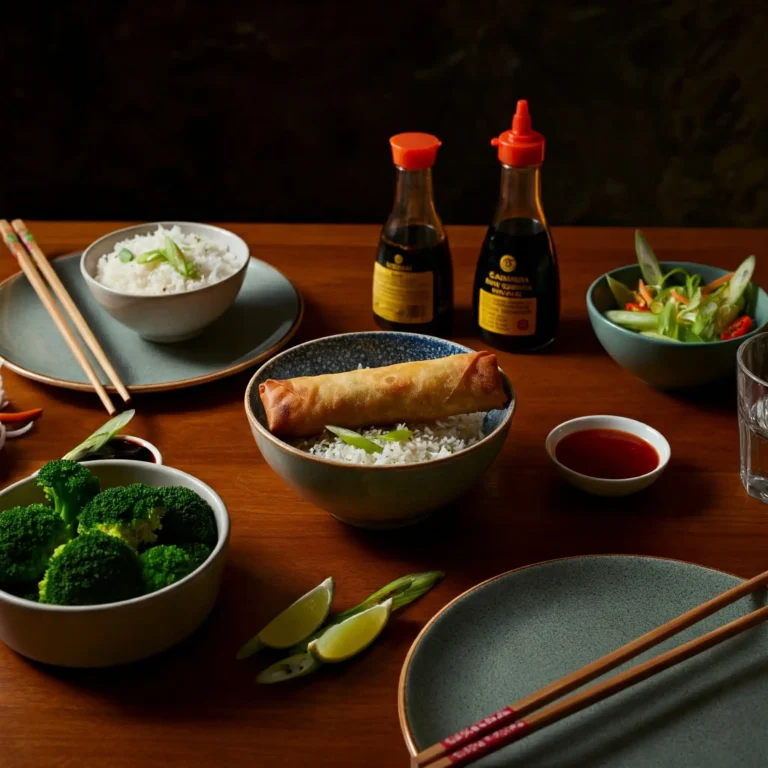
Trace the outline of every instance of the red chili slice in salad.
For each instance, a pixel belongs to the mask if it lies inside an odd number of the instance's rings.
[[[739,318],[732,323],[721,333],[720,338],[722,340],[729,340],[743,336],[751,330],[753,324],[751,317],[747,316]]]
[[[641,306],[640,304],[631,302],[627,302],[624,308],[628,311],[644,312],[648,312],[651,310],[645,306]]]

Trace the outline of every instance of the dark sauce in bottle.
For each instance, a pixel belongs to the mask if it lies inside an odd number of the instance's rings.
[[[544,347],[556,337],[559,323],[559,282],[554,245],[547,230],[538,220],[530,218],[509,218],[491,226],[487,233],[477,265],[474,284],[473,321],[483,339],[493,347],[510,351],[530,351]],[[506,334],[492,332],[488,327],[506,328]],[[480,322],[481,307],[485,322]]]
[[[493,220],[487,234],[478,260],[473,289],[473,322],[478,332],[490,346],[512,352],[531,352],[542,348],[554,341],[559,326],[560,296],[558,264],[553,241],[546,220],[541,199],[541,166],[544,159],[545,140],[543,135],[533,130],[527,102],[519,100],[510,131],[505,131],[490,143],[498,148],[501,171],[499,198]]]
[[[398,291],[398,297],[406,296],[410,298],[407,303],[393,301],[391,310],[401,321],[392,321],[377,314],[374,307],[374,319],[380,327],[389,330],[403,330],[412,332],[449,334],[451,328],[453,281],[451,257],[446,237],[431,226],[416,224],[398,228],[394,233],[382,235],[375,260],[384,268],[395,273],[388,278],[395,285],[401,280],[409,281],[408,289]]]
[[[381,232],[373,273],[372,310],[375,322],[383,329],[430,334],[448,335],[451,329],[453,309],[453,277],[451,256],[445,231],[434,204],[432,169],[440,142],[435,136],[423,133],[401,133],[389,139],[396,171],[395,198],[391,212]]]
[[[153,453],[147,448],[139,443],[123,437],[115,437],[110,440],[95,452],[89,455],[81,461],[84,463],[91,461],[109,459],[120,459],[138,461],[144,461],[150,463],[156,463],[156,459]]]

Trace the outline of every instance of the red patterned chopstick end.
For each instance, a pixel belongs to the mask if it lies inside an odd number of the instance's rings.
[[[483,734],[494,731],[514,718],[516,714],[514,709],[506,705],[505,707],[494,713],[478,721],[472,725],[452,735],[441,741],[442,746],[446,748],[456,749],[471,740]]]

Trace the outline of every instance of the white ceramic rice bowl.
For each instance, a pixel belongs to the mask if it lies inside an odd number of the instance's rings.
[[[80,263],[82,276],[97,302],[119,322],[137,332],[141,337],[151,341],[167,343],[193,338],[222,315],[234,302],[242,286],[250,259],[249,247],[240,237],[222,228],[210,225],[188,222],[164,221],[131,226],[111,233],[95,241],[83,252]],[[160,225],[167,230],[176,225],[186,234],[192,234],[225,245],[235,254],[243,258],[243,263],[237,272],[218,282],[186,292],[160,295],[137,295],[121,292],[105,286],[96,279],[98,261],[101,256],[112,252],[117,243],[135,236],[154,233]]]

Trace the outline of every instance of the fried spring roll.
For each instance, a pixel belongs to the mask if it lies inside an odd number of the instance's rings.
[[[321,433],[326,425],[355,428],[404,422],[417,423],[445,418],[454,415],[483,411],[504,407],[508,399],[503,387],[496,356],[489,352],[481,351],[416,362],[287,380],[267,380],[258,387],[271,433],[283,438],[307,437]]]

